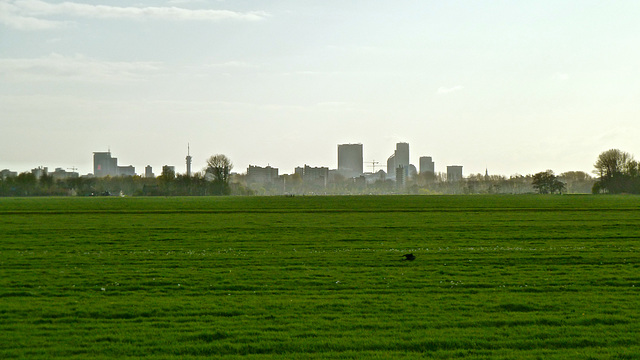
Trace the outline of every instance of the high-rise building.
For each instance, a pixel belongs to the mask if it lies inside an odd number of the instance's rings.
[[[118,166],[117,162],[117,158],[111,157],[110,151],[106,152],[94,152],[94,177],[117,176],[135,176],[135,169],[132,165],[126,166]]]
[[[145,178],[154,178],[155,176],[153,172],[152,166],[148,165],[145,168]]]
[[[395,153],[389,157],[387,161],[387,174],[390,178],[394,178],[395,176],[395,168],[396,170],[395,161]]]
[[[420,158],[420,165],[419,163],[420,169],[420,174],[429,172],[431,173],[435,173],[435,164],[432,159],[432,157],[424,156]]]
[[[397,168],[402,167],[408,170],[410,165],[409,160],[409,143],[396,143],[396,149],[393,155],[390,156],[387,161],[387,174],[390,176],[394,176]]]
[[[455,165],[451,165],[453,166],[447,166],[447,181],[459,181],[463,179],[462,171],[463,167],[461,166]]]
[[[118,174],[117,158],[112,158],[110,151],[108,152],[93,152],[94,176],[96,177],[115,176],[119,175]]]
[[[358,177],[363,174],[363,148],[362,144],[338,144],[338,170],[341,175],[349,178]]]
[[[409,144],[407,143],[398,143],[396,144],[395,159],[395,164],[396,168],[402,166],[406,168],[408,168],[410,163],[409,156]]]

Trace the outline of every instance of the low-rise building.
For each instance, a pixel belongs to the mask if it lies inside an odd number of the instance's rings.
[[[0,177],[1,179],[5,179],[11,177],[17,177],[19,173],[11,171],[8,169],[2,169],[4,170],[0,171]]]
[[[54,172],[53,173],[49,173],[55,180],[59,180],[71,178],[77,178],[79,177],[79,173],[75,172],[68,172],[65,170],[61,168],[56,168]]]

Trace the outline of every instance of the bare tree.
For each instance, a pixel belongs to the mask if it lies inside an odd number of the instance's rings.
[[[229,194],[229,185],[230,173],[233,167],[231,160],[225,155],[221,154],[217,154],[207,158],[207,166],[205,170],[205,173],[212,177],[212,181],[214,186],[214,193],[219,194]]]
[[[633,156],[630,154],[617,149],[610,149],[600,154],[595,164],[594,163],[595,171],[601,178],[611,178],[617,175],[625,173],[633,162]]]

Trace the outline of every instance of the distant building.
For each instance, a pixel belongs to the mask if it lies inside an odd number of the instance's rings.
[[[462,171],[463,167],[461,166],[454,165],[452,166],[447,166],[447,181],[459,181],[463,179]]]
[[[118,166],[117,169],[117,176],[135,176],[135,167],[134,167],[130,165],[128,166]]]
[[[11,177],[17,177],[18,175],[18,173],[17,172],[13,172],[8,169],[3,169],[5,170],[0,171],[0,177],[1,179],[5,179]]]
[[[407,143],[398,143],[396,144],[395,159],[395,166],[398,167],[402,166],[407,167],[410,165],[409,154],[409,144]]]
[[[110,151],[106,152],[94,152],[94,177],[119,176],[135,176],[135,167],[131,166],[118,166],[117,158],[112,157]]]
[[[265,167],[255,166],[250,165],[247,170],[247,175],[246,180],[248,184],[253,183],[269,183],[273,182],[277,180],[279,175],[278,174],[279,170],[270,166]]]
[[[52,179],[58,180],[72,178],[77,178],[79,177],[79,173],[75,172],[68,172],[65,170],[61,168],[56,168],[54,172],[52,173],[48,173],[54,178]]]
[[[148,164],[145,168],[145,178],[154,178],[155,176],[153,172],[152,167],[149,165]]]
[[[338,144],[338,170],[341,175],[349,178],[358,177],[363,174],[363,148],[362,144]]]
[[[390,156],[387,161],[387,174],[390,176],[395,176],[397,168],[402,167],[408,170],[410,165],[409,160],[409,143],[396,143],[396,149],[393,155]]]
[[[95,177],[117,176],[117,158],[113,158],[110,152],[93,152],[94,174]]]
[[[405,167],[401,165],[401,166],[397,167],[395,172],[396,174],[395,178],[396,180],[396,186],[400,188],[405,186],[404,185],[406,184],[406,180],[408,176],[408,167]]]
[[[322,183],[325,187],[328,181],[329,175],[329,169],[326,167],[311,167],[305,164],[304,168],[300,167],[296,167],[295,174],[298,174],[302,178],[304,182],[317,182]]]
[[[420,161],[419,165],[420,169],[420,174],[431,172],[429,173],[435,173],[435,164],[432,159],[432,157],[425,156],[421,157],[420,156]]]
[[[48,168],[46,167],[39,167],[31,170],[31,173],[36,177],[34,178],[39,179],[44,175],[48,175]]]
[[[377,172],[373,173],[366,173],[363,175],[365,179],[368,184],[374,183],[378,181],[384,181],[386,180],[386,176],[387,174],[383,171],[385,170],[378,170]]]
[[[395,178],[395,168],[396,170],[395,161],[395,154],[394,154],[390,156],[387,161],[387,172],[391,178]]]
[[[411,177],[416,176],[417,174],[417,170],[414,164],[409,164],[408,171],[408,176]]]

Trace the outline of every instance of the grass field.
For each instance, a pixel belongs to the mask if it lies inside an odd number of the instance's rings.
[[[151,358],[164,359],[213,358],[372,359],[432,358],[577,359],[640,359],[640,196],[367,196],[363,197],[70,198],[0,198],[0,359],[66,358]],[[416,254],[416,261],[400,261],[404,253]]]

